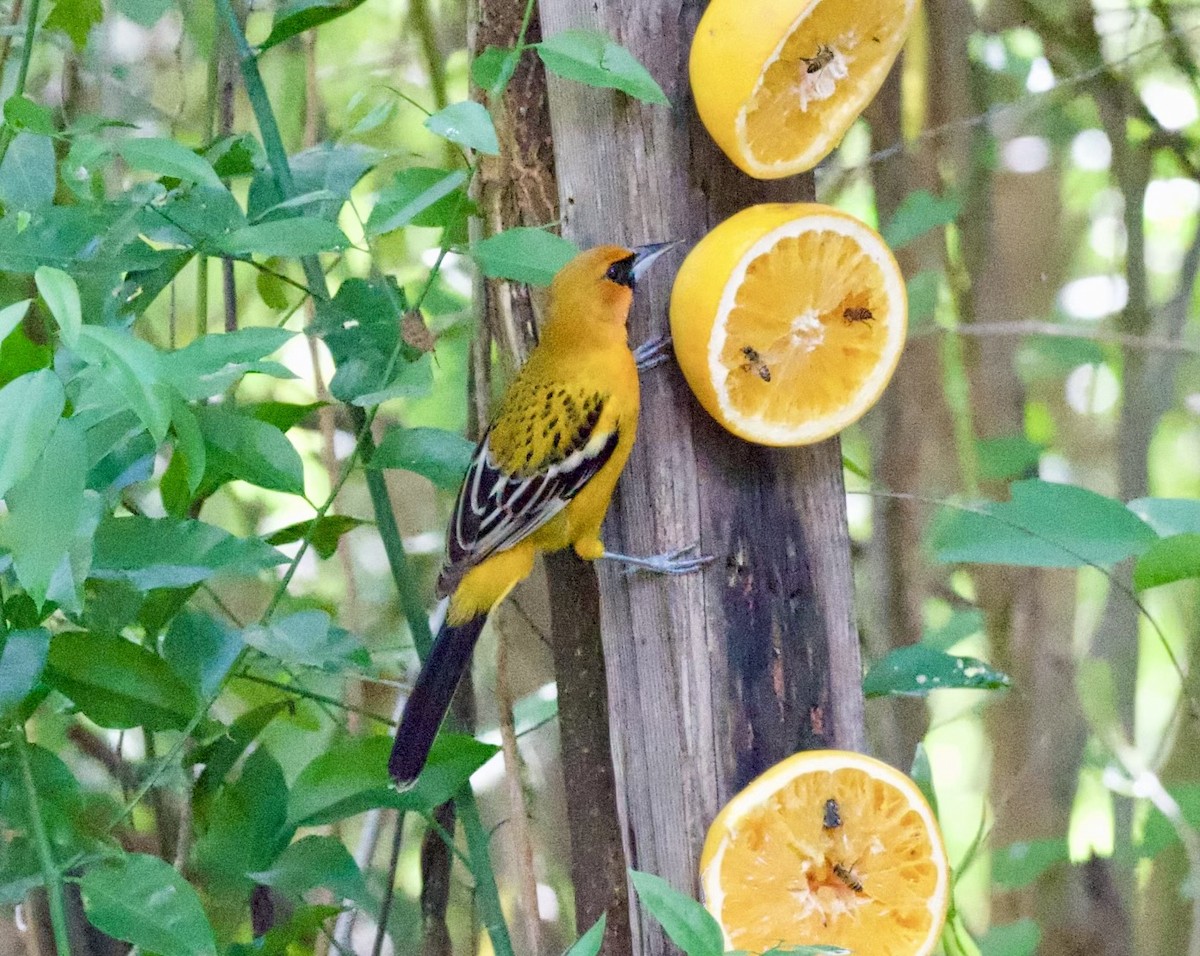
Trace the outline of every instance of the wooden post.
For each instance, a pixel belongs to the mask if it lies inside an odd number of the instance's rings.
[[[793,451],[752,446],[726,433],[699,408],[673,364],[643,374],[640,434],[604,532],[609,549],[638,554],[661,553],[696,541],[715,559],[705,573],[677,578],[627,575],[611,565],[600,568],[612,745],[626,859],[630,867],[655,873],[692,895],[698,893],[697,868],[704,833],[721,805],[752,777],[797,749],[862,746],[861,669],[852,608],[852,584],[839,443],[835,440]],[[563,232],[584,246],[605,242],[633,244],[677,238],[694,242],[725,217],[753,203],[811,198],[811,179],[765,184],[746,178],[719,153],[696,118],[687,83],[688,50],[702,7],[672,0],[540,0],[543,34],[575,28],[597,29],[615,38],[647,65],[671,100],[671,108],[637,103],[621,94],[552,78],[548,86]],[[640,286],[630,332],[634,344],[666,330],[671,273],[678,255]],[[649,956],[671,951],[659,927],[633,907],[634,954]]]

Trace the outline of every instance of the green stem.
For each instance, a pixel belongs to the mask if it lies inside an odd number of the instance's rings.
[[[464,828],[475,886],[476,904],[479,908],[481,920],[490,937],[496,956],[513,956],[514,952],[505,921],[491,864],[488,833],[483,827],[475,797],[468,782],[455,798],[458,814]]]
[[[26,28],[24,36],[19,69],[13,96],[22,96],[25,90],[31,59],[34,39],[36,32],[40,0],[30,0],[26,21]],[[2,163],[13,138],[15,134],[13,127],[6,123],[0,130],[0,163]]]
[[[247,40],[230,0],[217,0],[217,7],[234,42],[245,88],[257,121],[274,180],[283,201],[293,198],[297,195],[287,155],[273,110],[254,53]],[[315,294],[327,299],[328,291],[318,258],[314,254],[300,258],[309,285]]]
[[[43,878],[47,892],[51,923],[58,956],[70,956],[70,942],[66,918],[61,871],[55,862],[50,842],[41,813],[39,797],[33,776],[28,743],[23,725],[18,725],[13,732],[13,738],[20,760],[27,804]]]

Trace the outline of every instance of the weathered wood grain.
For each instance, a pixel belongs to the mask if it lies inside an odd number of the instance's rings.
[[[859,748],[862,740],[862,705],[839,445],[836,440],[794,451],[757,448],[728,435],[700,410],[673,364],[643,375],[643,409],[639,438],[604,530],[609,549],[638,554],[663,552],[697,541],[715,560],[704,573],[678,578],[627,576],[615,567],[602,567],[603,627],[616,778],[628,865],[663,876],[679,889],[696,894],[699,853],[706,828],[723,802],[758,772],[797,749],[825,746]],[[661,0],[541,0],[540,13],[545,36],[570,28],[601,29],[630,49],[648,67],[672,101],[672,107],[647,106],[615,93],[552,78],[548,84],[563,233],[584,245],[613,241],[633,244],[677,238],[694,242],[721,219],[751,203],[810,198],[810,180],[762,184],[741,175],[713,146],[694,115],[687,84],[687,52],[702,6]],[[671,273],[681,253],[641,284],[630,325],[635,343],[665,330]],[[633,909],[634,954],[671,952],[660,929]]]

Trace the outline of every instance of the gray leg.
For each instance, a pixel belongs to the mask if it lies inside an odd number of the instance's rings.
[[[627,573],[634,573],[640,571],[674,575],[697,572],[714,559],[710,555],[697,555],[685,556],[698,549],[698,544],[694,544],[663,554],[643,557],[631,556],[605,551],[601,557],[625,564]]]
[[[668,332],[648,340],[634,350],[633,354],[639,371],[646,371],[664,363],[670,359],[672,342]]]

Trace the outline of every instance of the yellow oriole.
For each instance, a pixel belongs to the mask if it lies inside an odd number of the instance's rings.
[[[654,558],[631,558],[606,552],[599,533],[612,495],[635,439],[640,399],[637,361],[627,342],[627,320],[636,281],[673,242],[633,248],[602,246],[583,252],[566,265],[553,280],[540,341],[509,388],[466,473],[449,526],[445,564],[438,581],[438,597],[449,597],[445,618],[404,709],[389,762],[389,772],[401,790],[411,787],[420,773],[491,608],[531,572],[536,554],[572,547],[583,560],[614,557],[634,566],[671,573],[695,570],[706,558],[678,559],[682,552]]]

